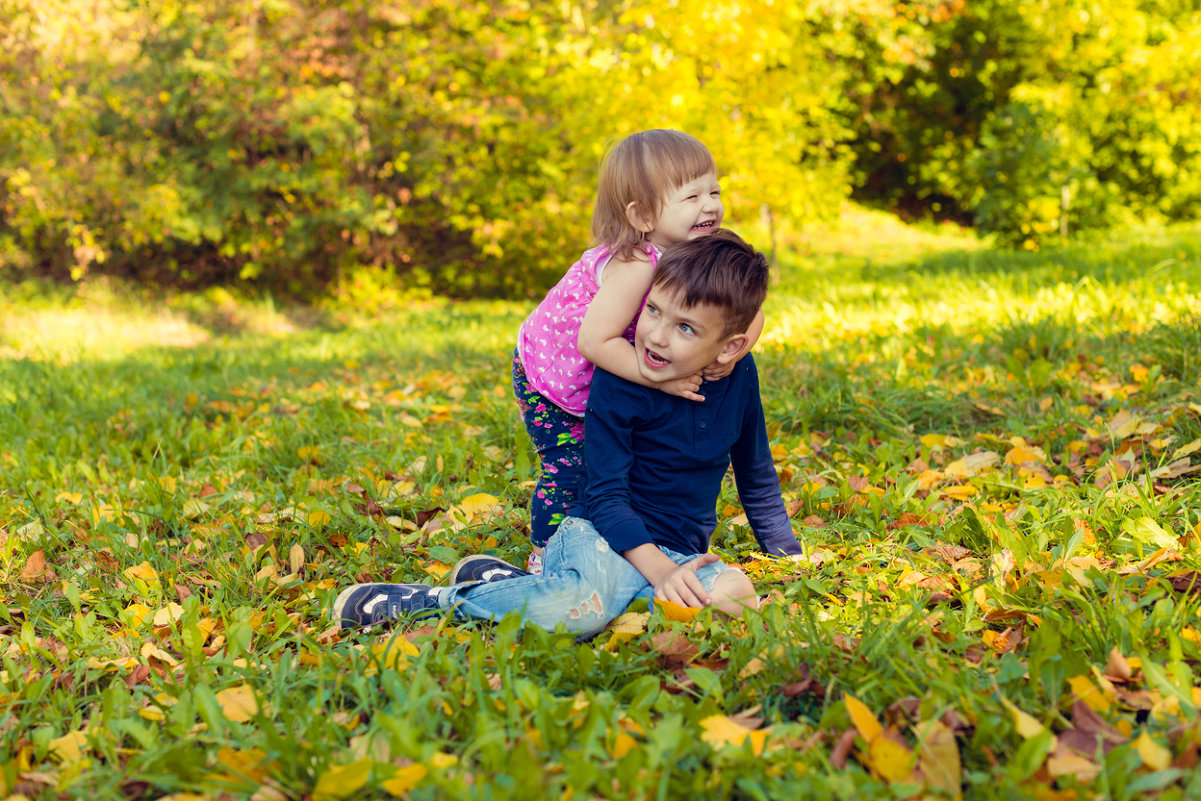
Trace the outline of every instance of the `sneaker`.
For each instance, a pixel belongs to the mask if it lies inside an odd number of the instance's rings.
[[[480,554],[465,557],[457,562],[449,574],[448,579],[450,584],[472,581],[479,581],[492,582],[531,574],[519,568],[496,557]]]
[[[370,583],[352,585],[341,592],[334,603],[332,614],[343,629],[364,628],[403,617],[414,619],[440,616],[443,610],[439,607],[436,593],[428,585],[407,584]]]
[[[531,552],[528,557],[526,570],[531,574],[541,574],[543,571],[543,562],[540,554]]]

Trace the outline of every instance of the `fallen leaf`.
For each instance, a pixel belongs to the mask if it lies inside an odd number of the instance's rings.
[[[331,767],[319,776],[311,794],[312,801],[340,801],[351,796],[365,786],[369,778],[374,762],[370,759],[362,759],[345,765]]]
[[[86,733],[82,731],[72,731],[61,737],[50,740],[49,745],[50,752],[62,763],[69,763],[76,762],[82,759],[87,745]]]
[[[245,685],[240,685],[216,692],[217,699],[226,718],[233,722],[248,722],[259,712],[258,702],[251,687]]]
[[[1010,711],[1013,716],[1017,732],[1024,739],[1029,739],[1038,735],[1045,731],[1045,727],[1035,718],[1022,710],[1007,700],[1002,699],[1002,704]]]
[[[394,797],[401,797],[407,795],[429,772],[423,764],[414,764],[398,768],[390,778],[380,783],[380,787]]]
[[[688,622],[694,619],[702,610],[701,608],[687,607],[669,600],[656,598],[654,601],[656,608],[660,609],[665,617],[669,620],[679,622]]]
[[[38,580],[46,575],[46,563],[43,549],[37,549],[28,557],[20,574],[21,580],[29,582]]]
[[[1135,748],[1144,765],[1156,771],[1166,770],[1171,765],[1172,755],[1170,750],[1156,742],[1145,729],[1135,741]]]
[[[959,749],[953,731],[939,720],[920,721],[914,728],[918,741],[918,765],[928,787],[950,795],[958,795],[962,784],[962,769]]]
[[[901,736],[892,729],[870,741],[869,747],[870,766],[882,777],[891,782],[905,781],[910,775],[914,766],[914,754],[903,741],[899,741]]]
[[[870,743],[882,734],[883,728],[874,715],[866,705],[847,693],[844,697],[844,702],[853,724],[863,739]]]
[[[949,478],[969,478],[977,475],[983,471],[996,465],[1002,459],[998,453],[991,451],[981,451],[966,456],[951,463],[943,471],[945,476]]]
[[[762,754],[768,734],[767,730],[750,730],[729,717],[722,715],[714,715],[704,718],[701,722],[703,732],[700,738],[715,749],[727,745],[738,746],[749,739],[752,745],[752,751],[757,757]]]

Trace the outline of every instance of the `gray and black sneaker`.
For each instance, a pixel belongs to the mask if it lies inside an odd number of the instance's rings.
[[[480,554],[466,556],[455,564],[448,576],[449,583],[453,585],[459,583],[473,581],[493,582],[532,574],[527,571],[523,570],[496,557]]]
[[[370,627],[399,618],[418,619],[440,616],[443,611],[439,606],[436,592],[428,585],[412,584],[368,583],[352,585],[341,592],[334,603],[332,614],[343,629],[362,628]]]

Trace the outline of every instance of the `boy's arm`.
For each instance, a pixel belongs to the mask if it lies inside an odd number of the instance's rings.
[[[604,269],[604,278],[596,295],[589,304],[580,328],[577,345],[580,354],[593,364],[627,380],[696,401],[703,401],[704,397],[696,392],[701,383],[699,375],[668,382],[652,382],[643,377],[638,369],[637,358],[634,348],[623,336],[631,321],[638,315],[653,275],[653,268],[648,261],[639,260],[621,261],[614,259]]]
[[[752,359],[740,361],[741,369],[750,370],[751,395],[744,414],[741,434],[730,451],[738,494],[758,543],[765,553],[775,556],[794,556],[803,554],[803,549],[793,533],[791,521],[784,506],[766,432],[765,419],[759,393],[757,372]]]
[[[655,545],[649,543],[621,552],[623,556],[645,577],[655,590],[655,597],[673,602],[688,607],[710,606],[711,599],[696,575],[697,568],[719,561],[719,557],[711,553],[705,553],[682,565],[678,565]]]
[[[730,374],[741,359],[748,354],[761,335],[765,324],[763,312],[761,308],[746,330],[747,339],[746,343],[736,356],[736,358],[723,364],[716,362],[704,368],[701,373],[705,381],[716,381]]]

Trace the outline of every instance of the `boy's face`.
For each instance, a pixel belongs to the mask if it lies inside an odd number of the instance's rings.
[[[660,382],[691,376],[718,359],[733,357],[739,351],[741,334],[723,335],[726,319],[723,308],[704,304],[685,308],[680,294],[653,285],[638,320],[634,342],[640,374],[649,381]]]

